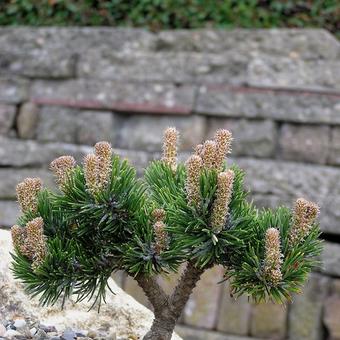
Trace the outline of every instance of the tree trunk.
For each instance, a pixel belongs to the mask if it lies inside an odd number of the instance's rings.
[[[143,337],[143,340],[171,340],[172,336],[176,323],[177,319],[176,321],[171,315],[166,315],[170,312],[168,310],[166,314],[163,312],[161,316],[155,315],[155,317],[152,325],[150,329],[147,334]]]
[[[160,286],[158,284],[154,278],[146,278],[142,276],[137,277],[136,279],[140,286],[141,286],[148,297],[154,308],[154,320],[150,330],[144,337],[143,340],[170,340],[172,336],[176,323],[181,314],[183,309],[199,279],[204,270],[196,268],[192,263],[188,263],[186,268],[181,277],[171,297],[167,296]]]

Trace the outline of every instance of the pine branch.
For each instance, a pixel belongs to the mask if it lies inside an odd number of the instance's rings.
[[[203,268],[197,268],[192,262],[188,262],[186,268],[181,277],[170,299],[172,308],[172,312],[176,320],[178,319],[182,311],[192,292],[200,278],[203,273],[207,268],[201,269]]]

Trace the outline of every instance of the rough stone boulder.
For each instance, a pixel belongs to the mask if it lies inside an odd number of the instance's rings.
[[[106,334],[115,334],[118,339],[141,339],[151,325],[153,317],[152,312],[137,302],[120,288],[116,284],[113,280],[110,280],[110,287],[117,295],[108,292],[106,301],[107,303],[102,305],[99,315],[96,309],[88,310],[92,302],[83,302],[75,304],[74,301],[68,301],[63,311],[60,305],[49,307],[40,307],[37,298],[31,298],[26,295],[21,284],[13,278],[10,268],[12,245],[10,231],[0,229],[0,320],[14,320],[18,318],[23,318],[33,320],[45,325],[55,326],[58,332],[62,332],[66,329],[83,330],[94,332],[101,332],[105,331]],[[180,340],[181,338],[174,334],[172,340]]]

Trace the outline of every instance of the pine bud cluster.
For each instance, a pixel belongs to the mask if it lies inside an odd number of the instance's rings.
[[[213,204],[211,216],[211,222],[210,220],[211,225],[216,232],[221,231],[225,223],[226,219],[228,215],[229,208],[229,204],[231,199],[233,189],[234,173],[231,169],[218,174],[216,196],[215,200]]]
[[[62,156],[52,161],[50,165],[50,169],[55,173],[57,183],[62,191],[65,191],[65,187],[69,178],[71,171],[75,168],[76,164],[76,163],[75,159],[71,156]]]
[[[171,169],[175,172],[177,168],[177,146],[179,134],[175,127],[170,127],[165,130],[163,138],[163,156],[162,160],[171,167]]]
[[[221,129],[217,130],[215,135],[216,147],[216,151],[215,164],[217,169],[221,169],[223,165],[223,163],[225,156],[231,152],[231,149],[232,135],[230,131],[224,129]]]
[[[282,279],[281,267],[282,263],[282,258],[283,256],[280,249],[280,235],[279,230],[274,228],[270,228],[266,231],[265,238],[265,252],[264,269],[264,273],[267,280],[269,282],[273,285],[277,285]]]
[[[306,200],[302,198],[296,200],[293,211],[293,224],[290,230],[289,237],[290,244],[293,246],[297,244],[307,237],[313,224],[319,213],[319,209],[318,205],[312,202]]]
[[[165,222],[164,224],[165,215],[165,211],[162,209],[156,209],[152,212],[152,216],[155,222],[154,221],[153,227],[155,238],[155,245],[154,247],[156,254],[160,255],[160,253],[166,249],[168,244],[168,235],[165,229],[166,227]]]
[[[211,140],[207,140],[203,145],[202,156],[204,167],[204,168],[208,169],[212,169],[216,167],[215,166],[217,147],[216,142]]]
[[[203,162],[200,156],[196,155],[191,155],[188,159],[185,164],[187,173],[186,186],[187,199],[189,204],[194,204],[197,206],[199,205],[201,200],[200,189],[200,179],[201,171],[203,167]]]
[[[35,269],[42,263],[45,257],[47,252],[46,243],[46,239],[44,235],[44,223],[42,217],[38,217],[27,223],[25,227],[21,227],[15,224],[11,229],[12,240],[14,247],[18,249],[21,253],[29,258],[32,262],[32,268]]]
[[[98,142],[94,148],[96,153],[86,155],[84,159],[84,170],[86,185],[89,191],[92,195],[96,195],[101,191],[106,189],[110,182],[111,173],[112,169],[112,158],[111,160],[112,152],[112,148],[110,144],[106,142]]]
[[[19,183],[16,188],[17,198],[20,206],[23,213],[30,211],[32,212],[36,212],[37,210],[37,198],[38,194],[42,187],[42,182],[40,178],[26,178],[23,182]]]

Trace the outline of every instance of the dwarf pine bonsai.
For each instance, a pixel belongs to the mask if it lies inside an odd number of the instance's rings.
[[[78,301],[94,297],[94,303],[100,303],[105,297],[108,280],[113,272],[123,270],[135,279],[143,289],[153,307],[155,317],[151,329],[143,339],[157,340],[170,339],[177,321],[193,289],[204,271],[216,265],[222,265],[225,269],[225,280],[230,280],[231,293],[235,296],[246,294],[256,302],[270,300],[280,303],[291,300],[293,293],[299,292],[309,272],[317,263],[315,258],[320,252],[319,229],[316,220],[319,210],[316,204],[301,198],[296,201],[292,211],[283,207],[273,210],[258,210],[247,199],[247,193],[243,186],[244,172],[224,159],[230,151],[232,136],[228,130],[218,130],[214,139],[197,146],[194,153],[183,164],[177,162],[177,144],[179,136],[175,128],[168,128],[164,134],[163,158],[152,162],[145,171],[142,179],[137,178],[135,169],[126,161],[114,154],[109,143],[101,141],[94,146],[94,153],[86,156],[82,166],[77,164],[72,156],[63,156],[50,163],[60,190],[56,193],[43,188],[39,178],[27,178],[17,186],[17,197],[23,214],[12,228],[12,236],[15,250],[12,268],[16,278],[22,280],[29,294],[40,295],[41,304],[53,304],[61,297],[63,301],[75,293]],[[172,294],[168,296],[158,283],[157,276],[170,274],[178,271],[181,264],[186,265]]]

